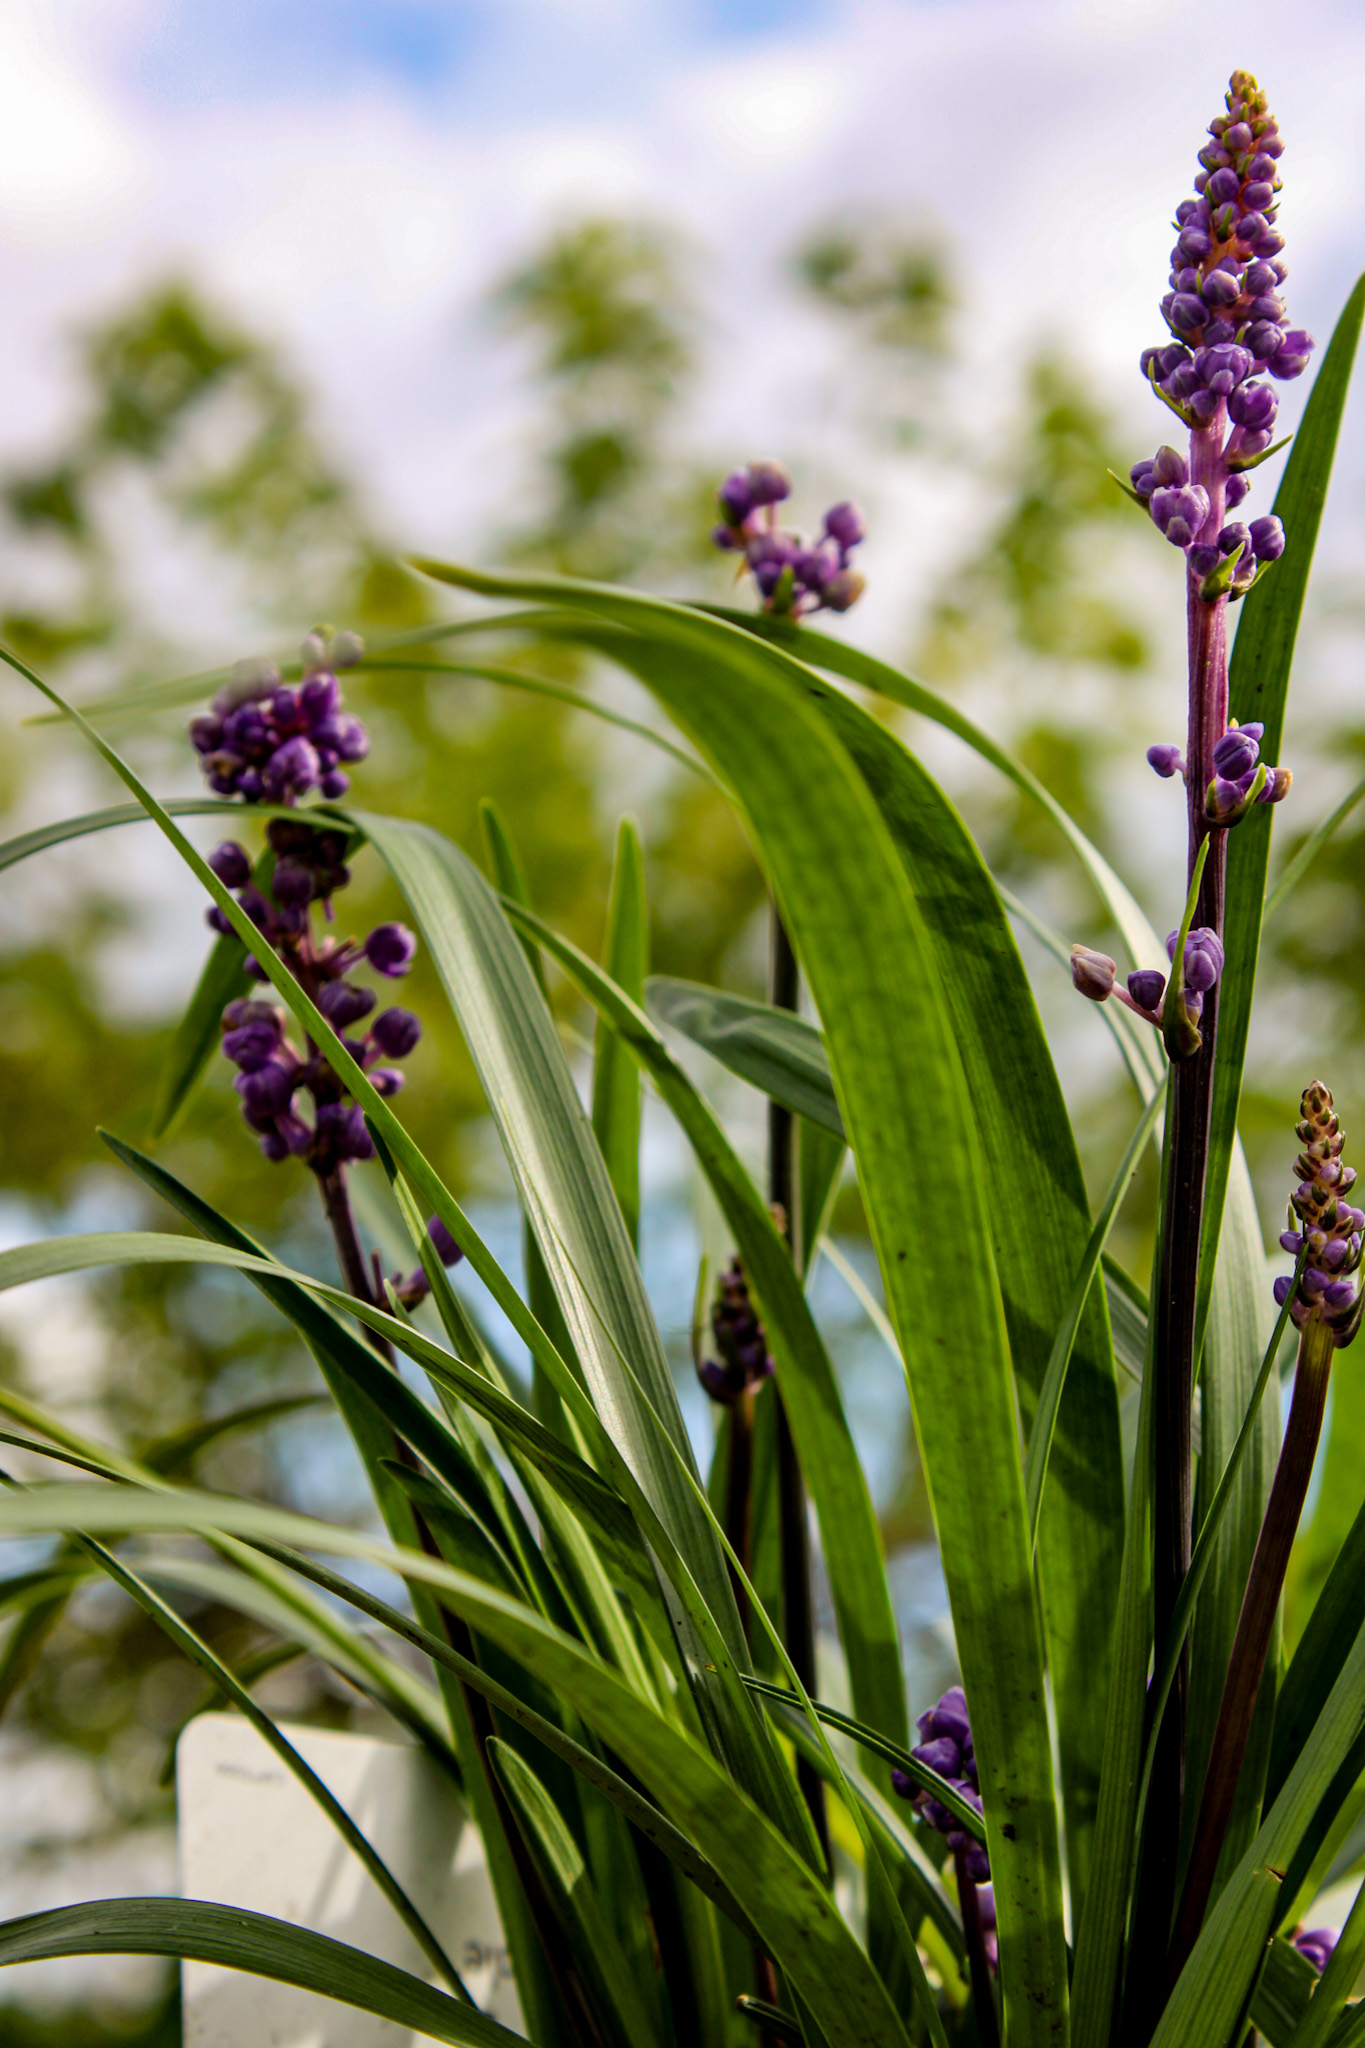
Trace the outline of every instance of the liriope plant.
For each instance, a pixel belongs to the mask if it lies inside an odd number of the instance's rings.
[[[1254,2032],[1282,2048],[1365,2040],[1365,1915],[1304,1931],[1365,1771],[1365,1515],[1347,1539],[1287,1666],[1276,1620],[1338,1348],[1356,1334],[1364,1220],[1328,1087],[1304,1088],[1283,1272],[1272,1287],[1236,1126],[1275,806],[1290,786],[1277,762],[1294,642],[1365,300],[1361,281],[1322,360],[1271,512],[1234,519],[1273,440],[1276,382],[1304,371],[1312,344],[1283,313],[1277,128],[1255,81],[1235,73],[1176,224],[1166,345],[1143,356],[1144,375],[1190,437],[1134,467],[1131,493],[1184,559],[1190,656],[1187,739],[1148,754],[1186,793],[1187,893],[1165,947],[1120,877],[1019,761],[921,684],[808,623],[856,603],[861,514],[843,502],[811,543],[777,524],[789,480],[768,461],[726,479],[716,537],[754,580],[756,609],[695,606],[565,579],[416,566],[496,606],[365,652],[351,636],[309,635],[297,665],[234,668],[191,730],[213,793],[162,804],[101,734],[103,713],[178,700],[177,686],[78,708],[6,655],[121,777],[133,801],[36,831],[0,850],[0,863],[147,816],[207,891],[216,940],[149,1117],[154,1147],[222,1046],[251,1132],[282,1172],[311,1172],[337,1248],[337,1281],[301,1274],[123,1137],[113,1154],[179,1215],[183,1230],[63,1237],[0,1254],[0,1286],[111,1264],[202,1262],[240,1271],[308,1345],[371,1478],[383,1539],[181,1483],[162,1447],[95,1443],[34,1403],[3,1393],[9,1433],[82,1476],[5,1489],[0,1535],[63,1539],[3,1588],[17,1628],[41,1628],[90,1574],[113,1578],[275,1746],[385,1893],[423,1961],[409,1972],[302,1929],[206,1901],[126,1900],[68,1907],[0,1924],[0,1962],[114,1949],[197,1957],[308,1987],[452,2044],[514,2039],[472,2002],[437,1932],[254,1697],[173,1605],[186,1588],[234,1605],[280,1648],[319,1656],[384,1708],[455,1778],[483,1834],[530,2040],[549,2048],[727,2048],[755,2038],[824,2047],[1233,2048]],[[473,676],[598,705],[496,658],[502,644],[567,647],[624,668],[676,729],[631,728],[720,789],[747,830],[772,891],[772,1002],[651,977],[641,839],[622,824],[600,963],[538,917],[502,820],[487,813],[490,877],[439,829],[365,811],[347,781],[367,739],[341,705],[339,672]],[[908,1701],[878,1526],[806,1282],[841,1173],[856,1172],[911,1401],[948,1588],[961,1682],[937,1701]],[[635,1254],[641,1090],[646,1081],[678,1122],[733,1237],[734,1256],[698,1323],[696,1364],[719,1419],[713,1470],[699,1471]],[[405,1126],[397,1093],[421,1023],[370,985],[400,978],[425,947],[477,1070],[526,1221],[527,1289],[520,1293]],[[844,683],[938,721],[1050,813],[1132,963],[1057,939],[998,887],[958,812],[910,750]],[[1141,1103],[1111,1188],[1092,1212],[1056,1071],[1012,929],[1022,916],[1103,1011]],[[752,1175],[665,1033],[701,1042],[771,1102],[767,1175]],[[1162,1161],[1151,1287],[1109,1262],[1105,1244],[1137,1159],[1155,1141]],[[849,1711],[813,1697],[808,1538],[815,1527],[832,1598]],[[356,857],[385,866],[412,921],[343,937],[334,903]],[[583,1104],[545,994],[552,967],[597,1014],[591,1110]],[[396,1265],[364,1242],[347,1172],[376,1158],[411,1246]],[[459,1258],[531,1357],[531,1385],[504,1362],[447,1271]],[[1141,1381],[1135,1457],[1125,1470],[1116,1373]],[[226,811],[228,836],[205,861],[176,819]],[[1282,1447],[1277,1364],[1291,1325],[1299,1351]],[[400,1608],[346,1567],[379,1562],[409,1589]],[[168,1555],[161,1534],[197,1536],[203,1549]],[[1331,819],[1276,887],[1304,873]]]

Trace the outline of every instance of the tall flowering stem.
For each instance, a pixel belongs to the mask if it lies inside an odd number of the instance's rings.
[[[1352,1341],[1360,1325],[1363,1305],[1354,1276],[1360,1264],[1365,1212],[1346,1201],[1357,1175],[1341,1161],[1344,1138],[1329,1089],[1315,1081],[1303,1094],[1297,1133],[1305,1148],[1294,1165],[1299,1184],[1291,1198],[1289,1226],[1279,1241],[1288,1253],[1309,1259],[1289,1310],[1301,1335],[1294,1389],[1282,1450],[1248,1579],[1217,1718],[1172,1950],[1172,1975],[1178,1974],[1198,1935],[1211,1892],[1232,1811],[1292,1545],[1307,1494],[1322,1425],[1334,1352]],[[1291,1297],[1292,1280],[1278,1280],[1275,1298],[1282,1308]]]
[[[1153,1605],[1156,1643],[1166,1640],[1191,1558],[1192,1423],[1198,1281],[1223,951],[1226,837],[1256,803],[1276,803],[1289,791],[1290,773],[1260,761],[1261,726],[1228,724],[1228,612],[1285,551],[1285,533],[1273,514],[1245,523],[1237,516],[1251,489],[1250,472],[1272,451],[1278,383],[1302,374],[1313,348],[1311,336],[1289,325],[1282,292],[1287,273],[1276,215],[1282,141],[1264,94],[1249,73],[1237,71],[1201,150],[1193,194],[1177,207],[1168,292],[1161,305],[1172,339],[1143,353],[1141,367],[1154,392],[1188,432],[1187,452],[1167,443],[1131,470],[1131,494],[1185,560],[1189,674],[1185,746],[1160,742],[1147,751],[1154,771],[1186,782],[1187,879],[1203,864],[1174,993],[1154,969],[1139,969],[1118,989],[1113,962],[1083,946],[1073,953],[1073,977],[1080,992],[1101,1001],[1113,995],[1160,1028],[1173,1064],[1160,1251],[1154,1301]],[[1183,1670],[1171,1692],[1153,1773],[1132,1950],[1138,1959],[1164,1951],[1173,1908],[1183,1795],[1185,1679]],[[1140,1963],[1130,1977],[1129,2036],[1144,2039],[1158,2010],[1163,1974]]]

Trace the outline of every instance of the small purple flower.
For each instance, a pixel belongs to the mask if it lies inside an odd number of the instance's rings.
[[[344,980],[328,982],[320,991],[317,998],[317,1006],[339,1034],[368,1014],[374,1007],[376,999],[374,992]]]
[[[790,475],[780,463],[771,459],[762,459],[748,465],[747,478],[752,501],[755,506],[775,505],[791,496],[792,484]]]
[[[841,501],[826,512],[824,520],[824,531],[837,545],[841,551],[846,551],[859,544],[865,537],[865,524],[861,510],[853,501]]]
[[[1113,991],[1117,966],[1110,957],[1078,943],[1071,947],[1070,961],[1073,985],[1079,993],[1096,1002],[1104,1002]]]
[[[1149,764],[1160,777],[1167,779],[1184,772],[1184,754],[1177,744],[1169,743],[1157,743],[1147,749],[1146,757]]]
[[[374,970],[388,978],[401,978],[409,972],[415,957],[417,943],[413,934],[401,923],[391,922],[376,927],[365,940],[363,949],[365,957]]]
[[[390,1008],[380,1013],[374,1020],[370,1028],[370,1035],[383,1054],[390,1058],[401,1059],[411,1053],[421,1037],[422,1027],[419,1019],[413,1012],[400,1008]]]
[[[290,1107],[296,1087],[297,1068],[273,1056],[260,1064],[238,1074],[233,1083],[245,1107],[256,1115],[272,1119]]]
[[[1127,984],[1128,993],[1138,1007],[1150,1013],[1158,1013],[1165,994],[1166,977],[1155,969],[1138,969],[1128,975]]]
[[[252,1021],[226,1033],[222,1042],[222,1048],[226,1056],[244,1073],[249,1074],[264,1066],[274,1058],[281,1039],[280,1028],[262,1022]]]
[[[286,860],[277,862],[270,884],[272,894],[279,905],[294,908],[307,904],[314,897],[314,877],[306,867]]]
[[[228,889],[236,890],[245,886],[251,879],[251,862],[246,850],[234,841],[223,841],[209,854],[207,864],[216,876]]]
[[[1264,730],[1263,725],[1253,723],[1246,726],[1230,728],[1215,745],[1213,752],[1213,762],[1218,773],[1230,780],[1234,780],[1254,768],[1259,760],[1259,743]]]
[[[1320,1975],[1324,1972],[1339,1938],[1335,1931],[1327,1928],[1307,1929],[1295,1929],[1292,1939],[1292,1946],[1308,1960]]]
[[[755,502],[747,470],[741,470],[731,474],[719,488],[717,496],[729,527],[740,527],[754,508]]]
[[[1271,513],[1253,521],[1249,529],[1249,539],[1257,560],[1261,562],[1273,562],[1283,554],[1286,543],[1284,531],[1281,521]]]
[[[1154,492],[1150,504],[1151,514],[1155,524],[1172,544],[1182,547],[1188,546],[1205,522],[1209,512],[1209,495],[1200,485],[1161,488]]]

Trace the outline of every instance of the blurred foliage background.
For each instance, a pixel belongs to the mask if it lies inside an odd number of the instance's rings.
[[[835,412],[775,451],[707,444],[692,403],[711,338],[697,309],[699,255],[641,221],[591,218],[557,231],[472,311],[489,346],[519,347],[535,385],[530,494],[486,506],[487,557],[724,599],[730,577],[707,545],[714,482],[752,454],[776,452],[794,468],[808,523],[816,491],[860,496],[860,449],[905,498],[970,504],[969,538],[947,576],[928,581],[906,562],[898,643],[883,646],[1005,738],[1142,890],[1158,924],[1173,921],[1179,806],[1140,766],[1143,747],[1180,716],[1181,601],[1172,562],[1111,482],[1161,429],[1143,410],[1109,420],[1078,366],[1048,345],[1000,374],[988,425],[967,400],[951,248],[917,224],[870,216],[815,223],[794,242],[785,281],[829,338]],[[271,349],[182,278],[168,279],[82,336],[84,405],[42,466],[1,479],[0,634],[79,696],[288,646],[318,617],[374,636],[451,615],[319,440],[306,391]],[[374,743],[356,779],[365,804],[427,818],[479,855],[478,803],[491,796],[512,825],[539,909],[585,946],[599,945],[616,816],[632,808],[647,835],[656,969],[763,992],[765,890],[740,828],[715,794],[643,745],[542,697],[422,671],[347,685]],[[98,1124],[139,1139],[203,933],[193,892],[141,828],[64,849],[7,872],[0,917],[0,1214],[9,1242],[55,1230],[163,1222],[101,1153]],[[50,1634],[13,1625],[0,1650],[0,1770],[38,1786],[11,1833],[4,1895],[31,1904],[81,1895],[74,1868],[134,1870],[124,1890],[169,1879],[167,1749],[203,1691],[138,1613],[108,1588],[78,1597]],[[250,1290],[223,1274],[138,1270],[0,1300],[0,1372],[98,1434],[134,1446],[256,1398],[312,1390],[312,1368]],[[1290,1123],[1308,1058],[1333,1086],[1349,1127],[1361,1090],[1362,808],[1269,933],[1245,1124],[1270,1231],[1292,1149]],[[828,1268],[819,1279],[896,1562],[914,1703],[949,1657],[925,1503],[897,1370]],[[304,1265],[330,1261],[307,1175],[262,1162],[218,1063],[163,1153],[172,1169]],[[934,730],[905,722],[905,736],[950,784],[1002,879],[1069,939],[1112,940],[1052,825]],[[507,1200],[469,1065],[420,959],[410,993],[427,1026],[403,1108],[452,1185],[495,1223]],[[198,1477],[354,1520],[367,1515],[359,1479],[326,1415],[305,1409],[266,1430],[226,1440],[201,1459]],[[1365,741],[1302,676],[1359,631],[1347,594],[1317,598],[1302,650],[1280,858],[1365,770]],[[1024,939],[1096,1187],[1108,1176],[1136,1112],[1099,1022],[1032,938]],[[12,677],[0,684],[3,835],[111,798],[103,775],[58,728],[22,724],[34,708]],[[58,2008],[22,1999],[0,2008],[0,2044],[170,2044],[179,2033],[163,1975],[140,1965]],[[663,1132],[654,1130],[646,1184],[645,1256],[681,1375],[696,1259],[709,1229]],[[1365,1399],[1343,1354],[1309,1581],[1365,1492]],[[179,713],[118,726],[117,735],[163,794],[196,787]],[[310,1662],[268,1678],[261,1698],[295,1715],[365,1726],[367,1710]],[[652,719],[621,678],[515,651],[506,657]],[[1153,1199],[1145,1168],[1114,1241],[1122,1261],[1144,1276]],[[397,907],[363,858],[342,912],[362,928]],[[252,1633],[226,1613],[196,1610],[196,1624],[236,1657],[252,1651]],[[851,1185],[834,1226],[850,1257],[873,1276]],[[761,1123],[752,1099],[732,1106],[756,1144]],[[566,1033],[588,1028],[559,990]],[[705,1405],[690,1391],[688,1412],[705,1435]]]

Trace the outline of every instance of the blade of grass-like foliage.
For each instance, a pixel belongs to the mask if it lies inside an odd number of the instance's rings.
[[[157,682],[135,682],[81,703],[79,713],[86,720],[112,720],[118,718],[144,718],[155,712],[202,702],[232,677],[233,664]],[[375,637],[369,644],[372,656],[465,636],[542,626],[544,614],[535,611],[441,622],[433,625]],[[302,661],[296,656],[275,661],[283,681],[298,680],[302,674]],[[55,712],[30,716],[23,723],[34,726],[57,723],[64,714]]]
[[[907,1824],[897,1799],[889,1797],[854,1765],[834,1765],[789,1692],[781,1700],[769,1695],[769,1710],[798,1753],[807,1759],[844,1801],[854,1800],[888,1867],[896,1872],[910,1892],[912,1910],[928,1922],[956,1964],[963,1962],[965,1946],[958,1904],[949,1897],[941,1874]]]
[[[74,1527],[95,1536],[157,1529],[232,1535],[366,1560],[431,1588],[472,1626],[537,1671],[545,1684],[583,1716],[732,1887],[742,1890],[757,1932],[834,2048],[905,2048],[906,2035],[883,1987],[821,1882],[790,1842],[703,1747],[643,1702],[590,1652],[528,1609],[420,1551],[399,1550],[360,1534],[253,1502],[183,1490],[162,1494],[120,1485],[59,1485],[0,1497],[0,1539]]]
[[[1365,1724],[1365,1633],[1355,1639],[1315,1725],[1255,1837],[1212,1908],[1154,2036],[1152,2048],[1210,2048],[1228,2038],[1240,2007],[1232,2002],[1238,1974],[1245,1972],[1241,2000],[1249,1996],[1261,1954],[1247,1955],[1247,1929],[1261,1924],[1265,1872],[1275,1872],[1276,1892],[1322,1799]],[[1278,1900],[1270,1899],[1267,1937]]]
[[[832,723],[882,809],[937,951],[940,979],[951,1011],[993,1191],[994,1248],[1025,1416],[1043,1378],[1050,1332],[1062,1310],[1089,1223],[1084,1187],[1062,1098],[1026,978],[988,873],[952,807],[897,740],[855,705],[795,666],[795,675]],[[1048,1511],[1040,1549],[1049,1650],[1061,1732],[1073,1881],[1084,1883],[1103,1737],[1103,1648],[1113,1610],[1122,1530],[1122,1459],[1112,1358],[1103,1299],[1095,1295],[1084,1312],[1083,1369],[1072,1377],[1061,1426],[1064,1479]],[[657,655],[606,639],[601,649],[648,683]]]
[[[125,825],[147,822],[148,813],[142,804],[117,805],[38,827],[0,844],[0,871],[47,848],[94,833]],[[240,823],[245,813],[239,803],[221,798],[166,799],[163,808],[169,816],[192,816],[229,813]],[[297,815],[268,804],[252,806],[252,815],[265,818],[281,815]]]
[[[564,1931],[593,1995],[593,2005],[603,2023],[603,2038],[615,2048],[662,2048],[656,2015],[644,1997],[597,1896],[584,1857],[547,1790],[525,1759],[507,1743],[496,1739],[488,1744],[494,1767],[516,1815],[530,1851],[544,1871],[564,1914]]]
[[[1147,1675],[1152,1648],[1151,1576],[1152,1533],[1153,1383],[1149,1318],[1141,1379],[1135,1448],[1117,1607],[1091,1877],[1075,1909],[1075,1958],[1071,2008],[1073,2048],[1112,2048],[1120,1992],[1143,1749]],[[1161,1219],[1158,1213],[1156,1243],[1161,1242]]]
[[[811,667],[840,675],[914,711],[949,730],[1002,773],[1046,812],[1071,846],[1118,929],[1136,965],[1160,967],[1166,958],[1155,933],[1131,892],[1058,801],[1026,767],[963,714],[923,684],[857,648],[791,622],[729,608],[709,606],[700,609],[788,650]]]
[[[365,661],[364,670],[371,673],[404,673],[462,675],[548,698],[589,714],[662,750],[692,773],[708,780],[712,779],[706,766],[660,733],[567,686],[503,665],[481,663],[405,662],[376,658]]]
[[[950,1782],[921,1762],[907,1749],[890,1741],[878,1731],[820,1701],[811,1699],[811,1710],[822,1723],[846,1735],[899,1769],[942,1804],[954,1818],[958,1828],[984,1843],[987,1833],[983,1819],[954,1788]],[[750,1676],[745,1682],[747,1686],[766,1700],[775,1700],[788,1707],[794,1704],[792,1695],[787,1689]]]
[[[860,773],[808,694],[810,674],[778,650],[715,619],[617,590],[547,579],[488,578],[424,563],[437,577],[495,595],[534,597],[630,627],[648,647],[648,675],[634,642],[627,660],[735,791],[768,868],[825,1028],[842,1114],[857,1154],[865,1201],[893,1315],[908,1363],[917,1430],[935,1505],[987,1814],[1008,2028],[1013,2048],[1057,2040],[1065,2030],[1067,1998],[1056,1809],[1004,1315],[988,1251],[992,1233],[983,1166],[971,1124],[954,1129],[954,1231],[975,1248],[945,1285],[941,1265],[943,1218],[939,1196],[943,1106],[969,1100],[929,932],[885,823]]]
[[[77,1539],[105,1575],[150,1616],[177,1647],[208,1676],[220,1692],[239,1710],[317,1805],[387,1899],[422,1954],[455,1993],[472,2004],[456,1968],[418,1908],[355,1821],[246,1688],[200,1636],[128,1564],[98,1542],[82,1537]]]
[[[654,1844],[697,1889],[723,1912],[748,1939],[756,1939],[751,1920],[714,1870],[658,1808],[558,1724],[543,1717],[489,1673],[451,1649],[449,1643],[363,1587],[294,1550],[276,1544],[262,1544],[265,1553],[383,1625],[462,1679],[569,1765],[616,1806],[634,1829]]]
[[[787,1249],[765,1204],[712,1112],[641,1009],[581,952],[542,921],[509,900],[506,915],[553,956],[648,1074],[683,1128],[734,1237],[769,1337],[799,1457],[816,1510],[855,1703],[863,1717],[896,1736],[907,1728],[898,1639],[875,1513],[846,1419],[834,1371]]]
[[[1141,1116],[1113,1178],[1093,1225],[1046,1369],[1025,1457],[1024,1476],[1031,1530],[1036,1541],[1038,1525],[1052,1442],[1068,1367],[1085,1302],[1099,1270],[1103,1251],[1127,1188],[1160,1114],[1161,1097],[1155,1093]]]
[[[806,1809],[736,1674],[748,1665],[747,1651],[720,1547],[695,1491],[695,1469],[675,1387],[621,1213],[543,997],[494,892],[458,846],[429,828],[365,814],[357,819],[400,887],[432,957],[471,1053],[598,1415],[688,1570],[707,1612],[677,1617],[687,1631],[700,1630],[690,1661],[699,1703],[732,1767],[797,1840],[814,1844]]]
[[[780,1104],[841,1138],[845,1137],[823,1039],[817,1027],[793,1013],[700,984],[663,976],[651,976],[644,990],[644,1006],[656,1023],[679,1031],[738,1076],[764,1091]]]
[[[592,1099],[592,1124],[632,1243],[638,1246],[640,1199],[640,1149],[642,1086],[639,1071],[605,1018],[598,1017],[595,1038]],[[608,975],[638,1004],[643,1002],[649,955],[649,923],[643,849],[636,821],[623,817],[618,828],[608,907],[603,965]]]
[[[1275,2048],[1283,2048],[1306,2013],[1318,1979],[1316,1971],[1303,1955],[1280,1935],[1270,1942],[1251,2005],[1250,2020]]]
[[[1155,1670],[1148,1696],[1148,1733],[1145,1745],[1134,1834],[1140,1834],[1143,1810],[1156,1752],[1160,1724],[1182,1656],[1185,1637],[1199,1606],[1206,1579],[1218,1553],[1224,1522],[1233,1503],[1245,1490],[1241,1483],[1247,1459],[1261,1434],[1261,1405],[1275,1371],[1280,1343],[1291,1313],[1288,1299],[1280,1312],[1267,1347],[1237,1436],[1212,1488],[1208,1507],[1202,1519],[1189,1568],[1176,1601],[1167,1642],[1157,1645]],[[1296,1271],[1295,1286],[1300,1281],[1309,1254],[1303,1253]],[[1212,1711],[1216,1713],[1220,1693],[1214,1693]]]
[[[991,1235],[1024,1426],[1032,1431],[1050,1354],[1052,1333],[1063,1316],[1091,1226],[1085,1187],[1064,1100],[1021,959],[986,865],[957,813],[919,763],[884,726],[845,697],[817,683],[812,691],[868,783],[888,825],[937,952],[939,972],[960,1050],[991,1199]],[[1105,1679],[1123,1536],[1122,1453],[1112,1351],[1102,1290],[1089,1289],[1084,1299],[1052,1432],[1051,1483],[1030,1534],[1036,1537],[1047,1651],[1058,1722],[1071,1881],[1080,1890],[1086,1881],[1103,1742]]]
[[[0,1966],[84,1955],[138,1954],[191,1959],[257,1975],[317,1993],[456,2048],[524,2048],[524,2037],[393,1965],[324,1935],[238,1907],[169,1898],[127,1898],[93,1901],[0,1922]]]
[[[1286,552],[1274,571],[1243,599],[1229,666],[1229,715],[1240,723],[1258,719],[1264,726],[1263,751],[1266,761],[1278,760],[1296,636],[1365,308],[1365,280],[1363,276],[1347,301],[1315,379],[1273,506],[1286,531]],[[1198,1345],[1211,1296],[1214,1260],[1208,1254],[1218,1244],[1225,1189],[1232,1157],[1259,949],[1274,806],[1253,805],[1251,813],[1228,837],[1224,936],[1225,966],[1219,982],[1217,1056],[1214,1075],[1200,1273],[1200,1305],[1195,1335]]]
[[[146,1445],[140,1453],[140,1461],[154,1471],[167,1475],[188,1464],[204,1450],[227,1436],[243,1430],[262,1428],[309,1408],[327,1404],[330,1398],[325,1394],[301,1393],[249,1404],[241,1408],[194,1423]]]
[[[439,1699],[427,1682],[390,1657],[362,1632],[350,1626],[276,1570],[267,1581],[198,1557],[169,1556],[154,1550],[136,1559],[138,1576],[149,1584],[191,1593],[195,1597],[231,1607],[283,1639],[294,1652],[310,1655],[331,1667],[351,1685],[382,1706],[414,1734],[448,1771],[456,1767]]]
[[[1287,864],[1274,885],[1268,890],[1262,910],[1262,925],[1268,922],[1293,892],[1339,827],[1365,796],[1365,779],[1362,779],[1321,823],[1312,832]]]
[[[884,1310],[849,1259],[842,1253],[834,1239],[826,1234],[818,1239],[818,1250],[834,1266],[898,1365],[904,1366],[896,1334]]]

